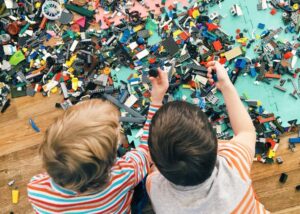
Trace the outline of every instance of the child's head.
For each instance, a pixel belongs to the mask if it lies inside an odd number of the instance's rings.
[[[177,101],[168,103],[161,107],[152,119],[152,123],[150,127],[149,140],[150,154],[156,166],[162,175],[168,180],[176,185],[187,186],[193,186],[201,183],[210,177],[215,166],[217,154],[217,140],[212,128],[205,114],[197,106],[184,102]]]
[[[92,100],[82,102],[70,108],[47,129],[43,142],[40,148],[40,152],[42,156],[43,163],[48,173],[56,183],[68,189],[79,192],[89,192],[99,190],[105,186],[109,180],[110,174],[110,170],[114,163],[116,156],[119,137],[119,112],[112,104],[99,100]]]

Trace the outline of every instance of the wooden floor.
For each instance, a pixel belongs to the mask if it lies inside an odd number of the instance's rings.
[[[38,154],[38,145],[43,137],[43,133],[48,125],[58,116],[62,114],[62,110],[57,110],[54,106],[56,102],[60,102],[62,98],[57,95],[51,95],[51,97],[45,98],[38,94],[33,97],[26,97],[14,99],[10,108],[4,114],[0,114],[0,209],[0,213],[8,213],[12,211],[15,213],[33,213],[29,203],[27,201],[26,185],[32,176],[43,171]],[[266,165],[259,163],[254,163],[252,170],[252,177],[255,190],[259,199],[265,206],[270,211],[278,213],[300,213],[300,192],[295,192],[295,186],[300,184],[300,145],[296,148],[296,152],[292,152],[287,149],[287,140],[289,136],[282,138],[277,156],[281,156],[285,162],[281,165],[276,164],[270,165]],[[11,188],[6,184],[13,179],[16,181],[16,185],[20,191],[20,199],[17,205],[11,204]],[[42,131],[37,134],[30,126],[28,121],[31,117]],[[282,172],[287,173],[289,177],[285,184],[279,184],[279,177]]]

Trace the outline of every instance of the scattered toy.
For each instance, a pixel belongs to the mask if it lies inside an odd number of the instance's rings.
[[[280,176],[279,180],[281,183],[285,183],[287,181],[288,175],[286,173],[282,173]]]

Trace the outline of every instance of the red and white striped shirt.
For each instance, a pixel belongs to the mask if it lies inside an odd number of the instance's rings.
[[[148,141],[149,127],[153,116],[160,106],[151,105],[149,109],[147,120],[144,126],[144,130],[141,143],[136,149],[126,153],[123,157],[117,158],[114,165],[111,170],[111,176],[110,181],[106,188],[100,192],[88,195],[81,195],[76,192],[66,189],[56,184],[50,176],[45,173],[33,177],[31,181],[28,185],[28,198],[34,209],[38,213],[109,213],[130,213],[130,206],[133,194],[134,187],[144,179],[150,169],[150,159],[147,141]]]

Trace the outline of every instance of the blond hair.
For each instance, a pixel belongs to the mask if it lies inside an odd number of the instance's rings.
[[[109,181],[110,175],[110,170],[114,163],[116,156],[119,137],[119,111],[110,103],[99,100],[89,100],[81,103],[70,108],[48,128],[45,134],[43,142],[39,149],[42,156],[43,163],[48,173],[57,184],[68,189],[78,192],[83,193],[99,191],[106,186]]]

